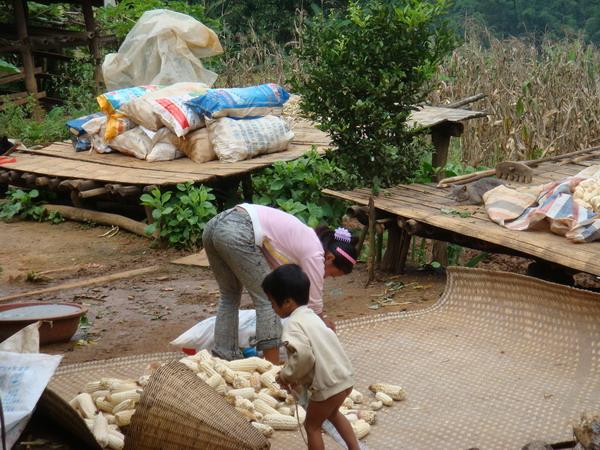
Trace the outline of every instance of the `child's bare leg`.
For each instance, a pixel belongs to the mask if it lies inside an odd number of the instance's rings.
[[[349,450],[360,450],[358,440],[355,435],[350,423],[343,414],[340,413],[338,408],[328,419],[334,426],[346,444]]]
[[[324,421],[337,413],[339,408],[350,391],[346,390],[329,398],[324,401],[309,401],[305,423],[304,425],[307,433],[308,446],[309,450],[324,450],[325,448],[321,433],[321,427]],[[358,443],[355,447],[348,447],[354,450],[358,449]],[[351,427],[349,431],[353,434]],[[345,441],[347,439],[342,435]],[[342,434],[340,430],[337,431]]]

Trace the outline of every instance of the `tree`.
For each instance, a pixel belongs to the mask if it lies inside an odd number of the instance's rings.
[[[333,155],[334,160],[344,169],[356,175],[361,184],[378,183],[389,185],[407,179],[419,163],[423,147],[416,144],[413,132],[407,129],[406,120],[415,104],[423,101],[427,94],[428,82],[436,72],[437,65],[454,48],[454,36],[443,18],[447,11],[446,0],[421,1],[417,0],[393,1],[372,0],[365,2],[351,2],[346,13],[340,16],[318,16],[308,22],[301,45],[297,51],[301,68],[292,81],[295,91],[302,95],[302,109],[313,119],[320,123],[323,130],[328,131],[337,150]]]

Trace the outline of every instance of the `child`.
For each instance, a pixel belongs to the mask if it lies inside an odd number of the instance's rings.
[[[328,328],[319,316],[311,309],[306,306],[309,300],[310,281],[307,276],[297,264],[287,264],[281,266],[266,276],[262,284],[263,289],[271,302],[272,308],[280,318],[289,318],[283,329],[282,340],[287,349],[288,360],[276,380],[289,391],[294,384],[309,390],[309,399],[305,424],[309,450],[320,450],[325,448],[321,433],[321,426],[325,420],[329,420],[335,427],[345,442],[349,450],[359,450],[359,445],[349,421],[339,412],[339,408],[352,389],[354,382],[352,366],[334,331]]]

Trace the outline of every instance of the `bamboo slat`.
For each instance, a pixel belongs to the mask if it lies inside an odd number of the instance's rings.
[[[447,230],[509,248],[585,272],[600,275],[600,260],[597,255],[600,254],[600,243],[576,244],[562,237],[543,231],[532,231],[522,232],[509,230],[499,226],[480,214],[464,218],[445,214],[440,211],[444,205],[439,205],[436,209],[433,202],[421,203],[415,197],[415,192],[407,190],[402,187],[398,187],[382,191],[375,200],[376,208],[406,218],[410,218]],[[363,205],[368,205],[368,190],[360,190],[343,192],[328,190],[324,190],[325,194]],[[436,197],[429,197],[430,201]]]
[[[321,154],[331,145],[328,135],[312,126],[305,124],[301,124],[294,128],[295,137],[286,151],[259,156],[248,160],[232,163],[217,161],[198,164],[186,158],[170,161],[152,163],[117,153],[103,154],[74,151],[70,142],[57,142],[40,149],[19,150],[13,154],[18,160],[14,163],[2,165],[6,169],[52,177],[85,179],[103,182],[133,185],[170,185],[188,181],[196,183],[210,182],[218,178],[242,175],[269,166],[278,161],[288,161],[296,159],[314,147]]]

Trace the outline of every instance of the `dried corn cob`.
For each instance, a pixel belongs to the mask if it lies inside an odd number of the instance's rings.
[[[130,424],[131,418],[135,412],[135,410],[125,410],[115,414],[117,425],[120,427],[128,426]]]
[[[90,394],[92,398],[94,401],[99,397],[106,397],[109,393],[110,395],[110,390],[106,390],[99,390],[95,391]]]
[[[200,371],[198,362],[188,357],[185,357],[181,359],[180,358],[179,362],[185,365],[190,369],[195,372],[196,372]]]
[[[127,399],[114,406],[111,413],[115,414],[125,410],[134,409],[135,407],[136,402],[132,399]]]
[[[293,416],[292,408],[289,406],[282,406],[278,408],[276,408],[276,411],[281,414],[286,415]]]
[[[357,439],[361,439],[365,437],[370,431],[370,426],[366,421],[362,420],[358,420],[350,423],[354,432],[357,438]]]
[[[108,423],[106,419],[103,414],[97,414],[94,419],[94,422],[92,430],[94,437],[98,443],[102,447],[106,447],[108,444]]]
[[[222,378],[220,374],[216,373],[215,374],[209,377],[205,382],[210,386],[213,388],[215,388],[221,384],[225,384],[225,380]]]
[[[279,414],[268,414],[264,416],[263,423],[266,425],[270,426],[275,430],[294,430],[298,428],[298,422],[295,417],[287,416]]]
[[[98,410],[111,414],[112,414],[113,409],[114,405],[111,403],[107,401],[105,397],[98,397],[95,401],[95,405],[97,406]]]
[[[80,412],[84,418],[94,418],[97,411],[94,401],[89,393],[81,393],[75,397],[72,401],[71,406],[74,406],[76,410]]]
[[[252,400],[256,398],[256,393],[253,388],[248,387],[250,388],[235,389],[229,390],[226,395],[228,397],[240,397]]]
[[[253,372],[256,371],[263,373],[272,369],[273,365],[268,361],[264,359],[257,357],[250,357],[248,358],[231,361],[227,364],[232,370],[237,371]]]
[[[348,397],[355,403],[362,403],[363,399],[363,394],[358,391],[354,389],[353,389],[349,396]]]
[[[378,384],[373,384],[369,386],[369,390],[375,393],[382,392],[386,394],[394,400],[399,401],[404,400],[406,396],[405,391],[400,386],[384,383],[376,383]]]
[[[253,402],[255,410],[259,412],[264,415],[268,415],[279,414],[279,412],[264,401],[260,399],[256,398]]]
[[[383,403],[383,405],[388,406],[388,407],[393,405],[393,400],[390,396],[383,392],[377,392],[375,396],[375,398]]]
[[[380,410],[383,406],[383,402],[379,400],[375,401],[372,401],[369,405],[369,407],[372,409],[370,410],[376,411]]]
[[[272,436],[274,432],[274,430],[271,426],[258,422],[251,422],[251,425],[258,429],[264,436],[268,438]]]
[[[140,399],[140,395],[142,391],[139,389],[134,389],[132,390],[117,392],[109,394],[106,398],[107,401],[113,404],[114,406],[126,400],[130,399],[137,403]]]
[[[262,391],[258,393],[257,398],[263,401],[268,404],[271,408],[276,408],[279,402],[276,399],[265,392],[263,391]]]

